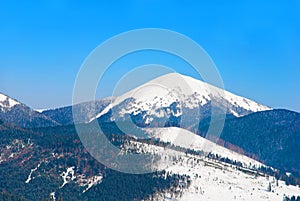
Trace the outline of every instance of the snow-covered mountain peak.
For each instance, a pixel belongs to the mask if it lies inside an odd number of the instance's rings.
[[[21,103],[5,95],[0,93],[0,105],[1,109],[6,108],[11,108],[15,106],[16,105],[20,104]]]
[[[149,100],[149,97],[155,96],[164,97],[172,91],[178,94],[175,95],[181,96],[189,96],[196,92],[206,95],[209,93],[209,88],[206,83],[196,79],[176,73],[169,73],[154,79],[128,92],[121,96],[120,95],[120,99],[127,98],[128,96],[139,99],[141,98]]]
[[[183,94],[187,96],[196,95],[200,95],[203,97],[198,97],[204,99],[211,100],[213,96],[216,97],[221,97],[227,100],[233,105],[240,107],[253,112],[262,111],[271,109],[271,108],[260,104],[256,102],[240,96],[234,94],[227,91],[214,86],[200,80],[198,80],[189,76],[183,75],[176,73],[171,73],[162,76],[151,81],[148,83],[159,83],[176,88],[180,88],[180,90]],[[238,114],[234,116],[239,116]]]
[[[272,108],[260,104],[243,97],[235,95],[229,92],[194,78],[176,73],[171,73],[158,77],[118,97],[101,112],[95,117],[98,118],[112,110],[115,115],[122,117],[126,115],[134,115],[143,114],[144,121],[149,123],[151,121],[156,117],[170,117],[170,115],[177,116],[177,117],[181,115],[183,110],[190,111],[195,114],[195,111],[203,110],[205,114],[208,114],[211,107],[216,105],[224,111],[237,117],[260,111],[269,110]],[[169,108],[168,112],[166,108]]]

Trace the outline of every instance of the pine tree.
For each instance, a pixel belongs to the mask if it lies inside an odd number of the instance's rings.
[[[269,182],[267,190],[269,192],[271,192],[272,189],[271,184],[270,182]]]

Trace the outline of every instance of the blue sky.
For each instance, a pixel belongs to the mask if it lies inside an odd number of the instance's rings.
[[[72,104],[72,91],[76,76],[81,64],[92,50],[107,39],[117,34],[134,29],[151,27],[168,29],[179,32],[193,39],[205,49],[214,61],[223,79],[225,88],[230,91],[275,108],[285,108],[300,111],[300,95],[299,91],[300,81],[300,1],[255,1],[176,1],[146,0],[124,1],[68,1],[60,0],[38,1],[15,1],[0,1],[0,92],[7,94],[25,103],[34,108],[50,108]],[[125,63],[132,66],[144,59],[145,64],[160,57],[153,54],[149,58],[137,55],[137,58]],[[114,81],[108,82],[107,87],[101,95],[109,95],[110,88],[114,85]],[[185,74],[189,74],[186,66],[182,65],[177,71]],[[170,65],[177,65],[182,64],[175,59],[168,59]],[[114,72],[118,78],[120,72]],[[158,63],[164,60],[158,58]]]

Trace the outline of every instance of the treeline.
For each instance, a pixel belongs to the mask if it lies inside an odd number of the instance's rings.
[[[284,196],[283,201],[300,201],[300,196],[299,196],[295,197],[297,196],[292,196],[290,197]]]
[[[300,185],[300,178],[296,177],[291,174],[292,175],[287,175],[287,173],[280,170],[275,170],[269,167],[259,167],[258,170],[271,176],[273,176],[278,180],[280,180],[285,181],[286,185],[291,185],[295,186]]]
[[[283,171],[271,168],[271,167],[260,166],[260,167],[253,166],[251,167],[246,167],[255,172],[255,170],[258,174],[259,172],[267,175],[272,176],[276,178],[276,180],[280,180],[284,181],[286,185],[291,185],[295,186],[299,185],[300,187],[300,178],[296,177],[291,174],[292,175],[287,175],[287,173]],[[239,168],[245,168],[241,162],[234,160],[230,160],[230,159],[226,157],[222,157],[217,154],[213,154],[209,153],[208,156],[209,158],[217,160],[233,165],[237,166]],[[245,170],[241,169],[239,170],[243,171]]]

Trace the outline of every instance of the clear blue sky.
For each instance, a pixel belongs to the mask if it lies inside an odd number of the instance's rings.
[[[161,28],[173,30],[186,35],[201,45],[209,54],[216,64],[220,72],[227,90],[275,108],[285,108],[300,111],[300,95],[299,91],[300,83],[300,4],[298,0],[284,1],[263,1],[259,0],[241,1],[174,1],[151,0],[117,1],[80,1],[49,0],[43,1],[11,1],[0,1],[0,91],[25,103],[34,108],[51,108],[71,104],[73,85],[80,66],[88,54],[97,46],[108,38],[125,31],[141,28]],[[185,66],[178,71],[189,74],[184,72]]]

